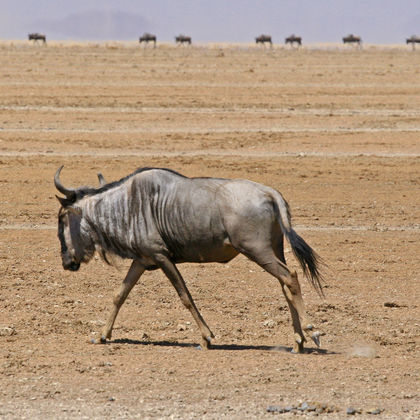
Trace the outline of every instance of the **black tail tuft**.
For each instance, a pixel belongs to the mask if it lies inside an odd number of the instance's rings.
[[[324,296],[321,283],[322,279],[322,276],[319,270],[319,266],[324,263],[315,251],[292,229],[288,232],[285,232],[295,256],[299,262],[306,276],[319,295]]]

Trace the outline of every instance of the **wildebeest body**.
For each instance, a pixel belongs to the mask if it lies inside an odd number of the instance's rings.
[[[143,41],[146,44],[150,43],[148,42],[153,42],[155,47],[156,46],[157,36],[149,33],[144,33],[139,39],[139,41],[140,45]]]
[[[28,40],[31,41],[31,39],[35,43],[39,41],[42,41],[45,45],[46,43],[46,35],[38,33],[32,33],[28,34]]]
[[[406,43],[407,45],[411,43],[413,50],[415,49],[415,45],[416,43],[420,43],[420,37],[415,35],[410,36],[412,37],[406,39]]]
[[[269,205],[263,191],[257,190],[257,198],[255,188],[251,188],[254,197],[249,195],[249,187],[250,181],[238,180],[195,178],[191,179],[166,171],[160,171],[160,177],[155,177],[153,171],[146,171],[135,175],[125,183],[114,188],[111,201],[107,190],[81,200],[77,205],[83,208],[83,213],[88,222],[102,242],[106,252],[114,253],[124,258],[132,258],[147,257],[158,251],[166,251],[176,263],[185,262],[227,262],[239,253],[231,244],[227,230],[241,229],[242,223],[253,224],[262,217],[252,200],[259,199]],[[244,215],[240,214],[241,208],[235,208],[235,203],[240,207],[246,199],[248,214]]]
[[[262,43],[260,44],[265,45],[266,42],[272,45],[272,39],[270,35],[265,35],[263,34],[255,38],[256,44]]]
[[[342,38],[342,40],[344,44],[349,43],[349,44],[354,43],[359,44],[357,45],[361,46],[362,41],[361,37],[353,35],[354,34],[350,34]]]
[[[296,272],[287,269],[283,251],[283,233],[289,241],[293,251],[312,284],[320,291],[320,276],[318,270],[318,256],[292,228],[288,205],[279,192],[269,187],[246,180],[236,180],[216,178],[189,178],[168,169],[144,168],[119,181],[96,188],[84,187],[72,190],[64,188],[59,180],[60,168],[55,177],[55,185],[67,198],[59,198],[62,205],[59,216],[59,235],[62,246],[63,268],[77,271],[81,262],[88,262],[97,250],[107,262],[107,255],[112,254],[133,260],[132,266],[114,302],[114,310],[104,330],[103,339],[110,338],[113,324],[119,309],[129,292],[144,270],[161,268],[173,284],[185,305],[191,312],[199,326],[204,340],[209,344],[213,335],[199,313],[175,264],[183,262],[227,262],[241,253],[254,261],[279,280],[291,309],[296,343],[295,351],[302,351],[305,339],[302,330],[312,332],[313,326],[307,322]],[[314,332],[311,336],[318,345],[319,332]]]
[[[190,44],[192,43],[192,40],[190,36],[186,36],[182,34],[179,35],[175,37],[175,41],[177,44],[181,44],[185,43]]]
[[[297,36],[293,34],[291,35],[285,39],[285,43],[288,44],[290,44],[292,47],[295,43],[299,46],[303,45],[302,44],[302,38],[299,36]]]

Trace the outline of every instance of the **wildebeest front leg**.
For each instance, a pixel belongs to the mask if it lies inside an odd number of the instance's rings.
[[[199,312],[185,283],[179,271],[169,258],[163,255],[156,257],[156,262],[171,282],[178,294],[184,306],[190,311],[198,326],[202,335],[204,347],[209,348],[211,344],[211,340],[214,336]]]
[[[126,299],[131,290],[137,282],[145,270],[144,266],[139,263],[138,261],[134,260],[131,265],[129,270],[124,280],[118,293],[114,296],[113,303],[113,308],[106,324],[101,335],[100,342],[105,343],[107,339],[111,339],[112,333],[112,329],[116,318],[120,308]]]

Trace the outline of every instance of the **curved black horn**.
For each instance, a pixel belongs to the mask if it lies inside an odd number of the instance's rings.
[[[75,190],[72,189],[68,189],[63,186],[59,178],[61,170],[63,169],[64,165],[62,165],[57,171],[54,177],[54,183],[57,190],[63,194],[69,199],[74,198],[75,194]]]

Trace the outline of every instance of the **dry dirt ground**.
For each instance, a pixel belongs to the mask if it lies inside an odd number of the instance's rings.
[[[420,107],[420,53],[402,48],[272,50],[245,46],[241,47],[144,48],[114,44],[51,44],[46,47],[4,42],[0,45],[0,418],[95,418],[254,419],[320,416],[333,419],[344,419],[350,406],[358,411],[357,418],[416,419],[420,416],[419,373]],[[242,256],[225,265],[183,265],[179,267],[199,308],[216,336],[213,350],[199,350],[200,331],[161,271],[147,272],[133,290],[116,321],[113,340],[107,345],[91,344],[97,338],[129,263],[122,260],[115,269],[96,259],[75,274],[62,270],[56,228],[58,207],[52,178],[57,168],[64,163],[62,181],[67,186],[97,185],[96,172],[101,171],[109,181],[119,179],[141,166],[169,167],[186,175],[248,178],[279,189],[290,203],[296,229],[327,262],[325,299],[320,299],[298,270],[308,314],[326,334],[319,350],[308,344],[305,355],[290,354],[293,338],[290,314],[277,281]],[[318,412],[294,410],[281,415],[281,408],[306,403],[318,408]],[[291,253],[287,250],[288,265],[299,269]],[[368,414],[377,408],[382,414]]]

